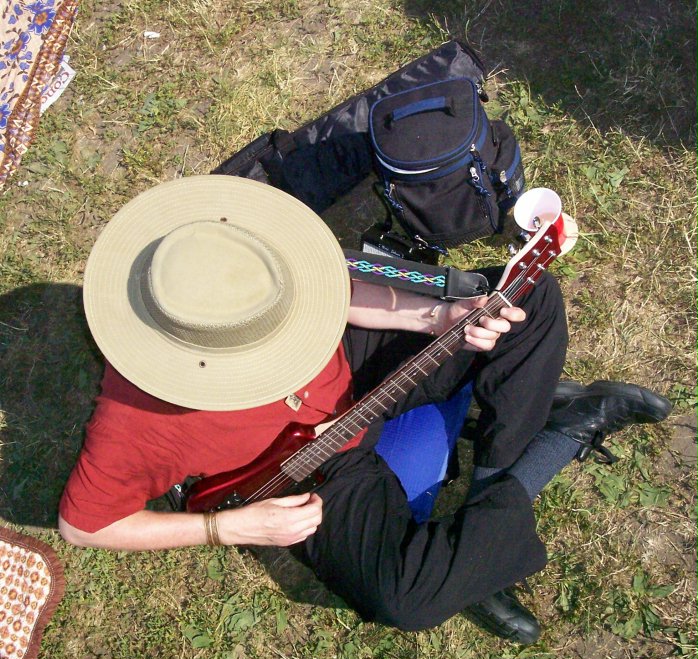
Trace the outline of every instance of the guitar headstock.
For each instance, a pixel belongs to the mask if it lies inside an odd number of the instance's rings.
[[[561,254],[566,238],[564,220],[560,215],[555,221],[544,221],[534,234],[530,236],[524,247],[514,255],[505,268],[504,272],[495,290],[499,291],[509,302],[513,302],[533,287],[536,281],[555,259]]]

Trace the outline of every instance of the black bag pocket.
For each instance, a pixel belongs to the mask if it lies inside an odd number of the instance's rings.
[[[519,144],[510,127],[503,120],[494,120],[490,122],[492,144],[496,151],[496,155],[490,167],[490,180],[496,193],[497,205],[500,213],[504,215],[512,208],[525,189],[525,177]]]
[[[391,183],[387,194],[400,222],[414,238],[443,247],[453,247],[491,235],[499,230],[499,212],[496,193],[488,177],[476,172],[481,191],[477,192],[473,187],[473,174],[470,170],[476,166],[460,168],[444,176],[427,181],[395,181]]]

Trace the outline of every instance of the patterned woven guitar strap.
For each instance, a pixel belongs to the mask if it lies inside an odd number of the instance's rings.
[[[405,289],[420,294],[447,300],[452,300],[486,295],[490,291],[487,280],[482,274],[475,272],[467,272],[448,266],[438,266],[348,249],[343,249],[351,278],[366,281],[371,283]]]

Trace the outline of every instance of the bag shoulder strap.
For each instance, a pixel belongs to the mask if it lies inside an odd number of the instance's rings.
[[[351,278],[366,281],[370,283],[404,289],[420,294],[447,300],[453,300],[480,296],[489,293],[489,285],[485,276],[479,273],[462,271],[454,267],[425,264],[389,256],[385,256],[349,249],[343,249]]]

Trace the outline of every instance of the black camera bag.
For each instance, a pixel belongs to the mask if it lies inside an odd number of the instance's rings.
[[[455,246],[501,231],[503,217],[523,191],[524,179],[519,148],[512,132],[503,121],[489,121],[481,101],[479,83],[468,77],[457,77],[428,83],[381,98],[372,105],[369,117],[370,136],[378,168],[383,180],[385,197],[402,227],[414,239],[445,247]]]

